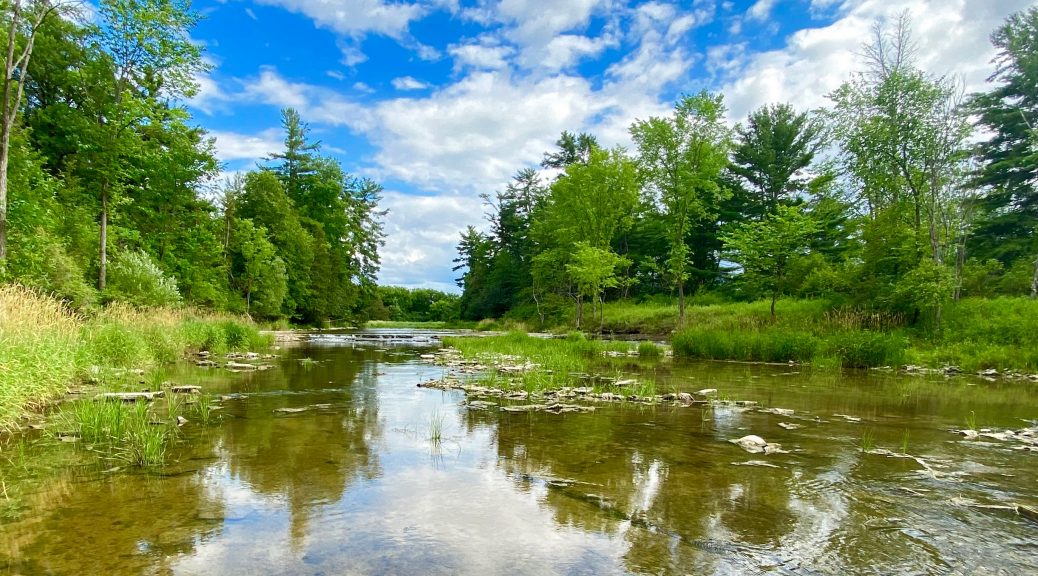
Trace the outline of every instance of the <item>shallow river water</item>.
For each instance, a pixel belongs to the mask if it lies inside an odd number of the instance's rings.
[[[59,467],[21,488],[21,504],[0,521],[0,574],[228,574],[997,574],[1038,574],[1038,524],[1010,510],[975,505],[1038,504],[1038,453],[1016,450],[1013,442],[966,440],[951,431],[972,418],[978,428],[1019,429],[1038,419],[1038,384],[869,374],[814,374],[792,367],[679,361],[632,362],[624,369],[654,374],[661,392],[717,388],[721,396],[795,411],[787,417],[734,407],[602,404],[589,414],[514,413],[466,410],[463,395],[415,387],[418,382],[441,376],[443,369],[418,360],[429,348],[410,346],[378,348],[327,337],[283,350],[275,370],[238,374],[181,366],[170,377],[232,398],[224,401],[219,424],[188,424],[161,471],[110,470],[96,462]],[[748,454],[727,440],[755,433],[791,452],[783,454]],[[27,454],[60,460],[71,448],[45,436],[28,441]],[[863,446],[918,456],[930,470],[916,460],[863,452]],[[300,414],[278,415],[274,408],[330,405]],[[802,425],[791,431],[778,426],[779,422]]]

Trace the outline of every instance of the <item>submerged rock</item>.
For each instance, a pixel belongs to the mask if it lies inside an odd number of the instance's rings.
[[[730,464],[737,466],[753,466],[758,467],[779,468],[779,466],[760,460],[749,460],[751,461],[739,462],[733,462]]]
[[[778,426],[788,430],[795,430],[803,427],[802,425],[793,423],[783,422],[778,422]]]
[[[780,444],[773,443],[769,443],[759,436],[755,435],[748,435],[738,439],[731,439],[730,442],[739,446],[749,453],[763,453],[767,455],[779,453],[788,453],[784,449],[783,451]]]
[[[767,408],[765,409],[761,409],[760,412],[772,414],[782,416],[793,416],[795,411],[791,409],[777,408]]]
[[[739,446],[748,452],[753,453],[763,453],[768,443],[761,437],[754,435],[748,435],[740,438],[728,440],[730,442]]]
[[[98,394],[94,399],[101,400],[116,400],[126,402],[134,402],[142,400],[150,401],[164,396],[164,391],[158,391],[152,392],[148,391],[140,392],[110,392]]]

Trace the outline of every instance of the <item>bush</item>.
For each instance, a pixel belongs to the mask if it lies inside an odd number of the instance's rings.
[[[138,306],[154,307],[179,305],[182,301],[175,278],[166,275],[152,259],[144,251],[126,251],[117,254],[108,271],[105,295],[108,300],[118,300]]]
[[[777,328],[757,331],[736,331],[708,328],[690,328],[682,331],[675,335],[673,345],[675,355],[694,358],[776,362],[799,361],[807,361],[813,358],[820,346],[820,340],[812,334],[800,331]]]
[[[659,346],[652,342],[641,342],[638,346],[638,352],[640,357],[645,358],[658,358],[662,353],[662,352]]]
[[[903,363],[906,356],[907,342],[906,338],[896,333],[888,333],[869,331],[851,331],[830,335],[827,340],[827,355],[839,358],[842,366],[848,368],[863,368],[883,366],[897,366]]]

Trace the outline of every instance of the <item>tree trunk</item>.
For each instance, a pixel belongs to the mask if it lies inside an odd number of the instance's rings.
[[[576,299],[576,328],[580,330],[582,322],[583,307],[582,296],[578,295]]]
[[[100,292],[104,292],[106,284],[107,250],[107,236],[108,202],[107,181],[102,182],[101,198],[102,208],[100,218],[99,262],[99,267],[98,288]]]
[[[1030,296],[1032,300],[1038,298],[1038,257],[1036,257],[1035,264],[1035,268],[1032,280],[1031,292]]]
[[[45,10],[39,11],[31,25],[31,31],[19,57],[15,58],[16,41],[18,34],[18,26],[21,16],[21,0],[16,0],[12,3],[2,90],[0,108],[0,271],[5,267],[7,255],[8,173],[10,147],[10,138],[16,119],[24,88],[24,79],[32,54],[36,32],[43,21],[57,7],[45,4]],[[13,82],[18,82],[12,103],[11,88]],[[20,77],[15,79],[16,69]]]
[[[679,300],[679,325],[682,325],[684,323],[685,315],[685,303],[684,284],[683,280],[679,279],[677,283],[678,292]]]
[[[772,294],[770,306],[770,312],[773,323],[776,318],[776,310],[775,312],[777,296],[777,291],[773,291]]]
[[[0,267],[6,267],[7,249],[6,232],[7,226],[9,143],[15,117],[11,112],[17,110],[18,103],[11,104],[10,98],[15,66],[14,55],[17,36],[17,27],[20,15],[21,0],[15,0],[12,5],[11,21],[8,33],[8,41],[4,71],[0,108]]]

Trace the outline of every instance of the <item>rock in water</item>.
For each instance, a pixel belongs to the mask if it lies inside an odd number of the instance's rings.
[[[768,443],[761,437],[754,435],[748,435],[741,438],[728,441],[739,446],[750,453],[763,453]]]

